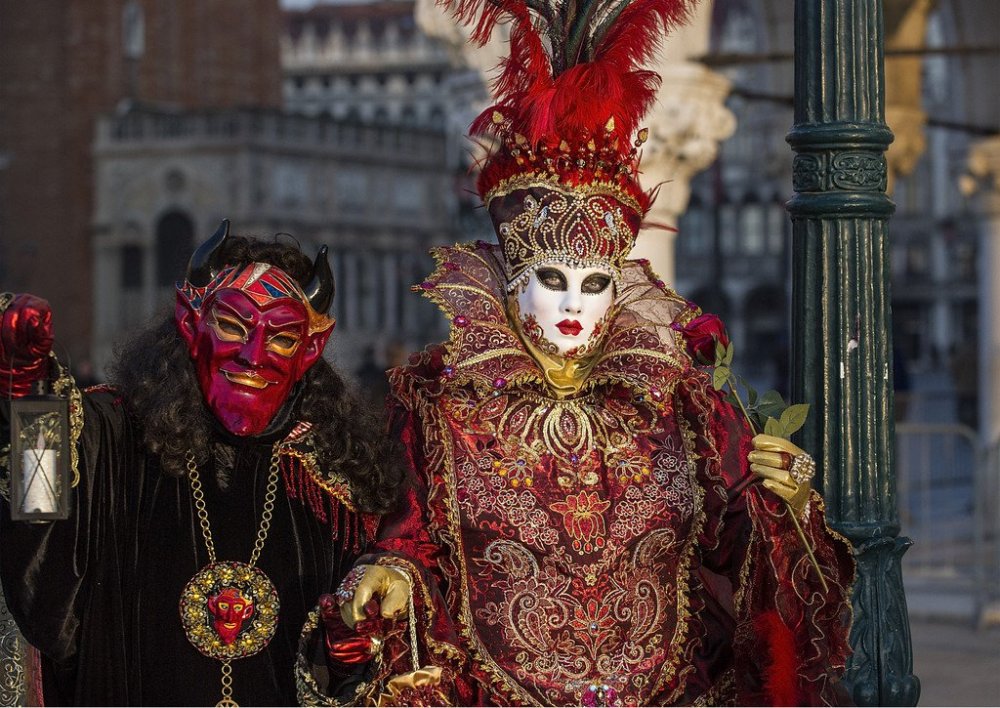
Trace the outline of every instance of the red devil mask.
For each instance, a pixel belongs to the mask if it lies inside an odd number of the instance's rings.
[[[252,436],[262,433],[286,401],[292,388],[321,355],[334,326],[334,320],[324,314],[333,296],[333,282],[324,247],[317,258],[310,284],[304,290],[293,278],[277,267],[266,263],[251,263],[241,267],[226,266],[217,269],[211,264],[228,234],[228,221],[223,223],[216,235],[194,253],[186,281],[178,284],[176,319],[179,331],[187,344],[207,406],[228,431],[238,436]]]
[[[208,598],[207,606],[214,619],[213,626],[224,644],[229,645],[233,644],[241,631],[246,620],[253,615],[255,607],[253,600],[246,598],[238,588],[226,587],[216,594]]]

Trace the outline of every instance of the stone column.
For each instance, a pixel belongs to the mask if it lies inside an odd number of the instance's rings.
[[[968,173],[961,178],[960,187],[964,194],[975,199],[978,213],[982,216],[979,238],[979,380],[980,384],[979,419],[980,436],[984,445],[994,445],[1000,438],[1000,281],[996,278],[1000,271],[1000,136],[974,144],[967,163]]]
[[[735,116],[723,105],[731,87],[729,79],[697,63],[682,60],[662,64],[657,68],[663,78],[657,106],[644,123],[649,129],[649,138],[643,149],[641,180],[644,188],[649,189],[659,185],[659,194],[646,219],[651,226],[641,229],[630,258],[648,258],[654,271],[669,285],[675,282],[674,252],[678,219],[687,207],[690,195],[690,181],[693,176],[713,163],[717,156],[719,142],[731,136],[735,129]],[[681,237],[700,238],[700,234],[688,234]]]
[[[884,153],[893,136],[885,123],[882,0],[795,0],[795,123],[787,138],[796,154],[793,163],[794,196],[788,206],[793,221],[792,400],[810,403],[810,416],[799,443],[817,457],[816,485],[825,495],[828,523],[854,544],[858,577],[853,592],[852,655],[845,680],[856,705],[916,705],[920,683],[912,674],[912,652],[900,560],[911,541],[899,537],[894,450],[891,319],[887,223],[895,207],[886,195],[887,167]]]

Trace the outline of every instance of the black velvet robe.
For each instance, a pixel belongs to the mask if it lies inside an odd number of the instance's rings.
[[[221,697],[221,662],[201,655],[186,639],[177,605],[186,582],[209,561],[187,479],[163,475],[156,458],[143,451],[137,426],[113,391],[103,390],[84,395],[85,423],[80,442],[80,484],[72,492],[73,510],[70,520],[43,524],[11,522],[9,504],[4,500],[0,522],[0,574],[7,603],[22,633],[42,653],[45,700],[50,705],[214,705]],[[302,624],[322,593],[332,591],[363,549],[373,520],[348,508],[350,494],[295,455],[282,455],[282,469],[270,532],[257,565],[273,582],[279,594],[280,612],[276,634],[266,649],[254,656],[233,661],[233,697],[240,705],[295,705],[293,665]],[[232,461],[229,475],[215,474],[219,461],[199,469],[218,560],[248,561],[259,529],[271,456],[271,440],[257,439],[238,445],[220,438],[216,460]],[[274,439],[288,433],[289,424]]]

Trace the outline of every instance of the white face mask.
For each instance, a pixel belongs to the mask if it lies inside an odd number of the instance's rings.
[[[554,263],[539,265],[517,297],[521,327],[523,334],[544,352],[571,358],[588,352],[601,333],[598,325],[606,315],[614,299],[614,283],[610,270],[598,268],[575,268],[561,264]]]

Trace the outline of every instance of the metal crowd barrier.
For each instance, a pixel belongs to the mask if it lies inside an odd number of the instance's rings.
[[[971,619],[981,624],[1000,622],[996,609],[1000,604],[1000,440],[987,448],[980,444],[976,431],[967,426],[947,423],[896,423],[896,463],[901,534],[910,537],[915,543],[903,558],[904,580],[908,586],[932,597],[934,592],[940,593],[942,612],[956,606],[956,598],[966,598]]]

